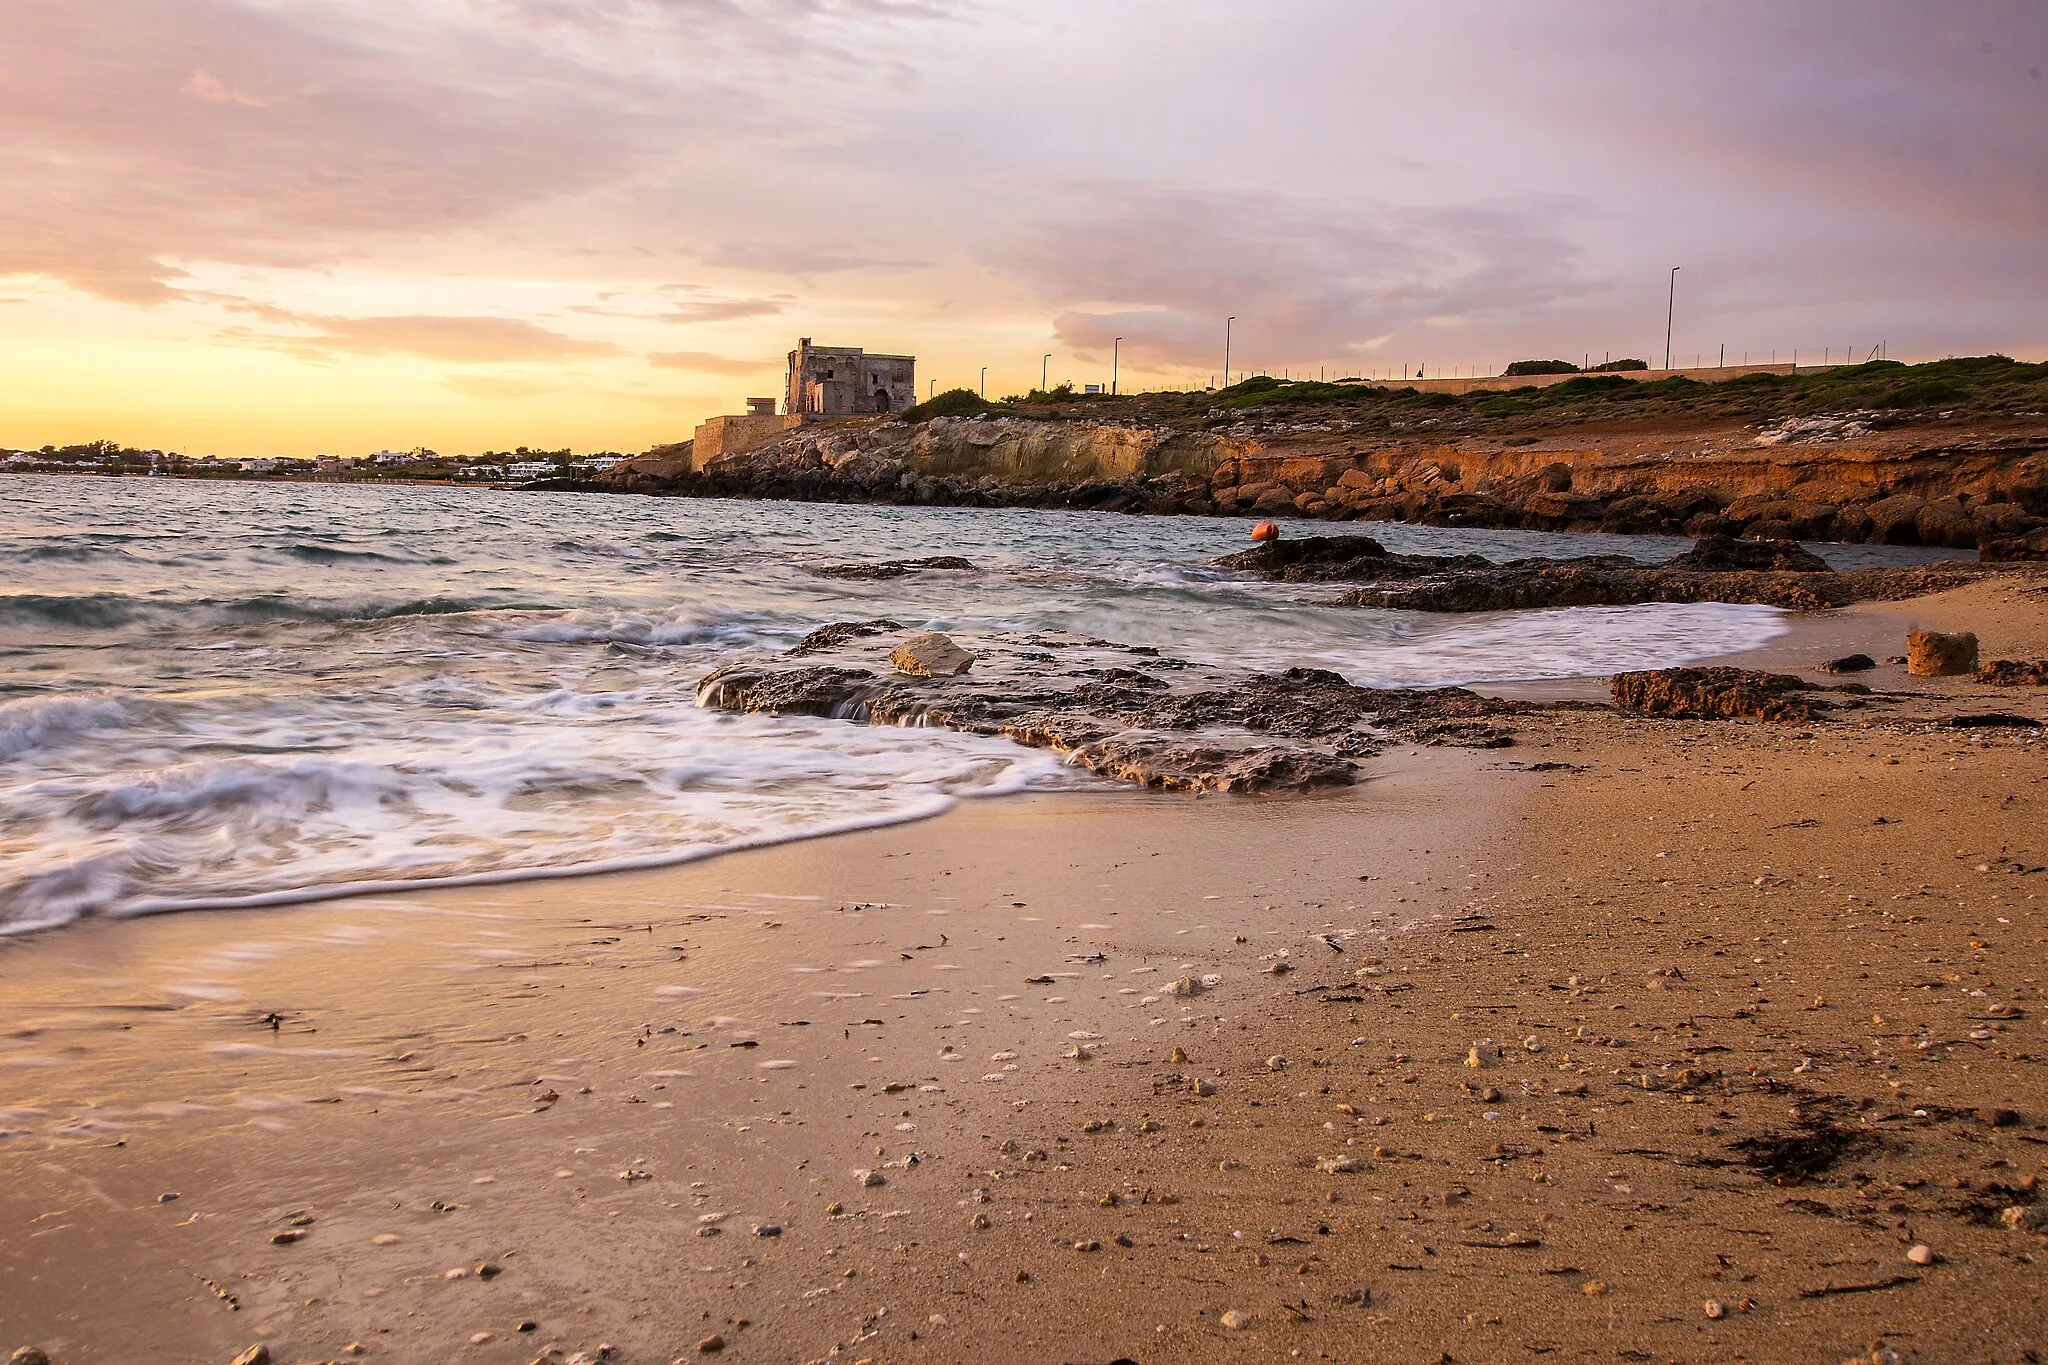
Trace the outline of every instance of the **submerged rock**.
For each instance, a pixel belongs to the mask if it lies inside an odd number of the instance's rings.
[[[860,622],[836,622],[813,630],[785,653],[791,656],[801,656],[820,652],[833,648],[850,640],[905,629],[901,623],[883,617]]]
[[[918,572],[937,570],[975,570],[977,566],[967,559],[957,556],[935,556],[867,564],[846,564],[813,567],[811,572],[820,576],[854,580],[890,580]]]

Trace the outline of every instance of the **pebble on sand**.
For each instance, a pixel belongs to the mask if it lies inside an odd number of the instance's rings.
[[[1935,1259],[1935,1254],[1931,1248],[1924,1244],[1916,1244],[1907,1251],[1906,1258],[1910,1263],[1921,1266],[1931,1265]]]
[[[721,1335],[713,1334],[702,1339],[698,1342],[696,1348],[698,1352],[708,1354],[720,1352],[724,1349],[726,1344],[724,1339]]]
[[[855,1174],[856,1180],[861,1186],[871,1188],[884,1186],[888,1183],[887,1178],[878,1171],[870,1170],[857,1170]]]
[[[1710,1299],[1705,1301],[1703,1308],[1706,1316],[1710,1319],[1718,1320],[1725,1316],[1725,1307],[1717,1300]]]
[[[1236,1309],[1224,1311],[1219,1320],[1222,1326],[1229,1330],[1236,1331],[1246,1330],[1253,1326],[1256,1320],[1252,1314]]]
[[[10,1357],[9,1365],[50,1365],[49,1357],[41,1348],[33,1346],[24,1346],[14,1351]]]

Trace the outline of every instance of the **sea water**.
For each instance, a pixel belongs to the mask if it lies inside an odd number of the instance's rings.
[[[694,706],[694,683],[740,653],[782,650],[827,621],[888,617],[909,628],[1067,630],[1253,669],[1313,664],[1371,685],[1428,685],[1597,675],[1700,659],[1757,645],[1783,629],[1774,609],[1710,604],[1446,616],[1330,607],[1331,586],[1260,583],[1210,564],[1246,544],[1246,521],[1037,511],[900,508],[455,489],[0,475],[0,934],[51,926],[82,916],[263,903],[425,883],[544,876],[679,861],[727,849],[924,816],[963,798],[1090,782],[1051,755],[990,738],[815,719],[726,715]],[[1675,553],[1685,542],[1375,525],[1371,531],[1396,550],[1485,554]],[[866,582],[818,576],[817,566],[938,554],[964,555],[977,569]]]

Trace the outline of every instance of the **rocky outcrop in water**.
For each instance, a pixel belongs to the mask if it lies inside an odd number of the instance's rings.
[[[1499,563],[1477,556],[1394,555],[1369,536],[1344,535],[1282,539],[1215,561],[1221,566],[1293,582],[1346,582],[1360,584],[1335,599],[1345,605],[1438,612],[1467,612],[1564,607],[1703,602],[1751,603],[1808,611],[1843,606],[1859,600],[1904,598],[1959,585],[1996,570],[1965,562],[1833,572],[1822,559],[1792,542],[1740,542],[1723,537],[1702,538],[1691,550],[1658,565],[1613,554],[1569,559],[1532,558]]]
[[[1355,687],[1332,671],[1310,669],[1243,675],[1112,642],[1044,633],[963,636],[976,655],[973,673],[914,680],[892,670],[888,659],[897,638],[884,622],[860,622],[821,627],[787,655],[735,663],[706,676],[698,686],[698,704],[732,711],[817,716],[876,724],[934,725],[1058,751],[1079,767],[1125,781],[1174,790],[1252,792],[1347,784],[1355,779],[1356,761],[1395,741],[1467,747],[1499,747],[1513,742],[1509,719],[1542,706],[1482,696],[1463,689],[1376,689]]]
[[[878,581],[900,578],[915,573],[934,571],[973,571],[976,567],[971,561],[959,556],[934,556],[876,563],[815,566],[810,571],[820,576],[840,579]]]

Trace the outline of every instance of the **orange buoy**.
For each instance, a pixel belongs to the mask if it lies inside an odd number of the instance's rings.
[[[1274,521],[1260,521],[1251,531],[1251,538],[1256,542],[1277,541],[1280,537],[1280,529]]]

